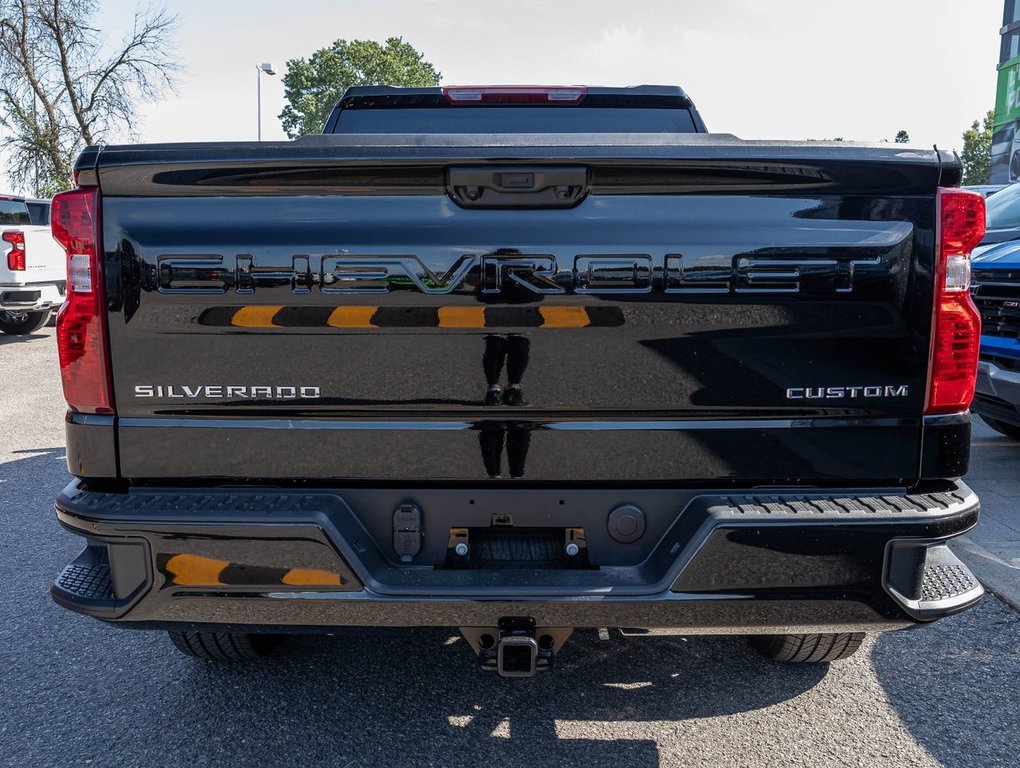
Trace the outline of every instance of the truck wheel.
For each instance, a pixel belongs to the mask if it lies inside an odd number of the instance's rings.
[[[259,659],[268,654],[276,644],[276,639],[269,635],[241,633],[217,632],[170,631],[169,635],[174,646],[182,653],[200,659],[215,661],[247,661]]]
[[[18,313],[19,312],[0,311],[0,331],[13,335],[24,335],[32,333],[44,326],[49,318],[50,310]]]
[[[996,431],[1014,440],[1020,440],[1020,427],[992,418],[986,416],[982,416],[983,421]]]
[[[857,651],[865,637],[865,633],[841,633],[837,634],[803,634],[756,636],[750,636],[751,645],[765,658],[777,661],[796,663],[811,663],[837,661],[849,657]]]

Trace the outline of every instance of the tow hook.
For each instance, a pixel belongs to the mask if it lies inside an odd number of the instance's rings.
[[[572,627],[548,627],[536,628],[534,619],[523,617],[505,617],[499,620],[497,627],[461,627],[460,631],[477,655],[480,668],[489,671],[496,671],[502,677],[530,677],[551,667],[556,654],[572,633]]]

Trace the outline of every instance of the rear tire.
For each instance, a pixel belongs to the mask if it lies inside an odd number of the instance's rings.
[[[865,633],[841,633],[837,634],[810,634],[755,636],[749,638],[752,645],[763,657],[772,660],[791,663],[814,663],[835,661],[847,658],[857,651],[865,637]]]
[[[996,431],[1014,440],[1020,440],[1020,427],[992,418],[982,415],[981,418],[986,424]]]
[[[12,335],[24,335],[32,333],[43,327],[49,319],[50,310],[43,311],[18,313],[7,311],[0,311],[0,331]]]
[[[268,655],[276,644],[276,638],[270,635],[222,632],[169,631],[169,636],[176,649],[186,655],[205,660],[227,662],[256,660]]]

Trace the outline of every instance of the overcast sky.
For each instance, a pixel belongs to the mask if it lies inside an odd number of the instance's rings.
[[[488,3],[478,0],[173,0],[170,4],[180,21],[176,50],[185,66],[177,95],[145,108],[139,132],[144,141],[250,140],[256,135],[256,64],[271,60],[282,75],[287,59],[305,56],[337,39],[404,37],[442,72],[444,83],[681,84],[694,99],[711,130],[752,138],[806,138],[891,139],[901,127],[919,144],[959,149],[961,131],[993,105],[1003,0],[605,0]],[[280,76],[263,78],[263,138],[284,138],[278,115],[284,103]],[[136,3],[131,0],[105,0],[101,22],[109,37],[120,37],[128,29]]]

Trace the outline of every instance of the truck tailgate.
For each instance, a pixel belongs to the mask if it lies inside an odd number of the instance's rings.
[[[378,140],[330,137],[288,144],[107,148],[95,156],[102,203],[104,264],[121,475],[130,478],[239,478],[443,482],[514,478],[522,481],[668,484],[907,482],[917,477],[931,328],[935,200],[941,166],[937,152],[740,142],[722,137],[560,137],[489,138],[447,136]],[[507,193],[569,169],[565,204]],[[478,183],[490,205],[474,207],[458,178]]]

